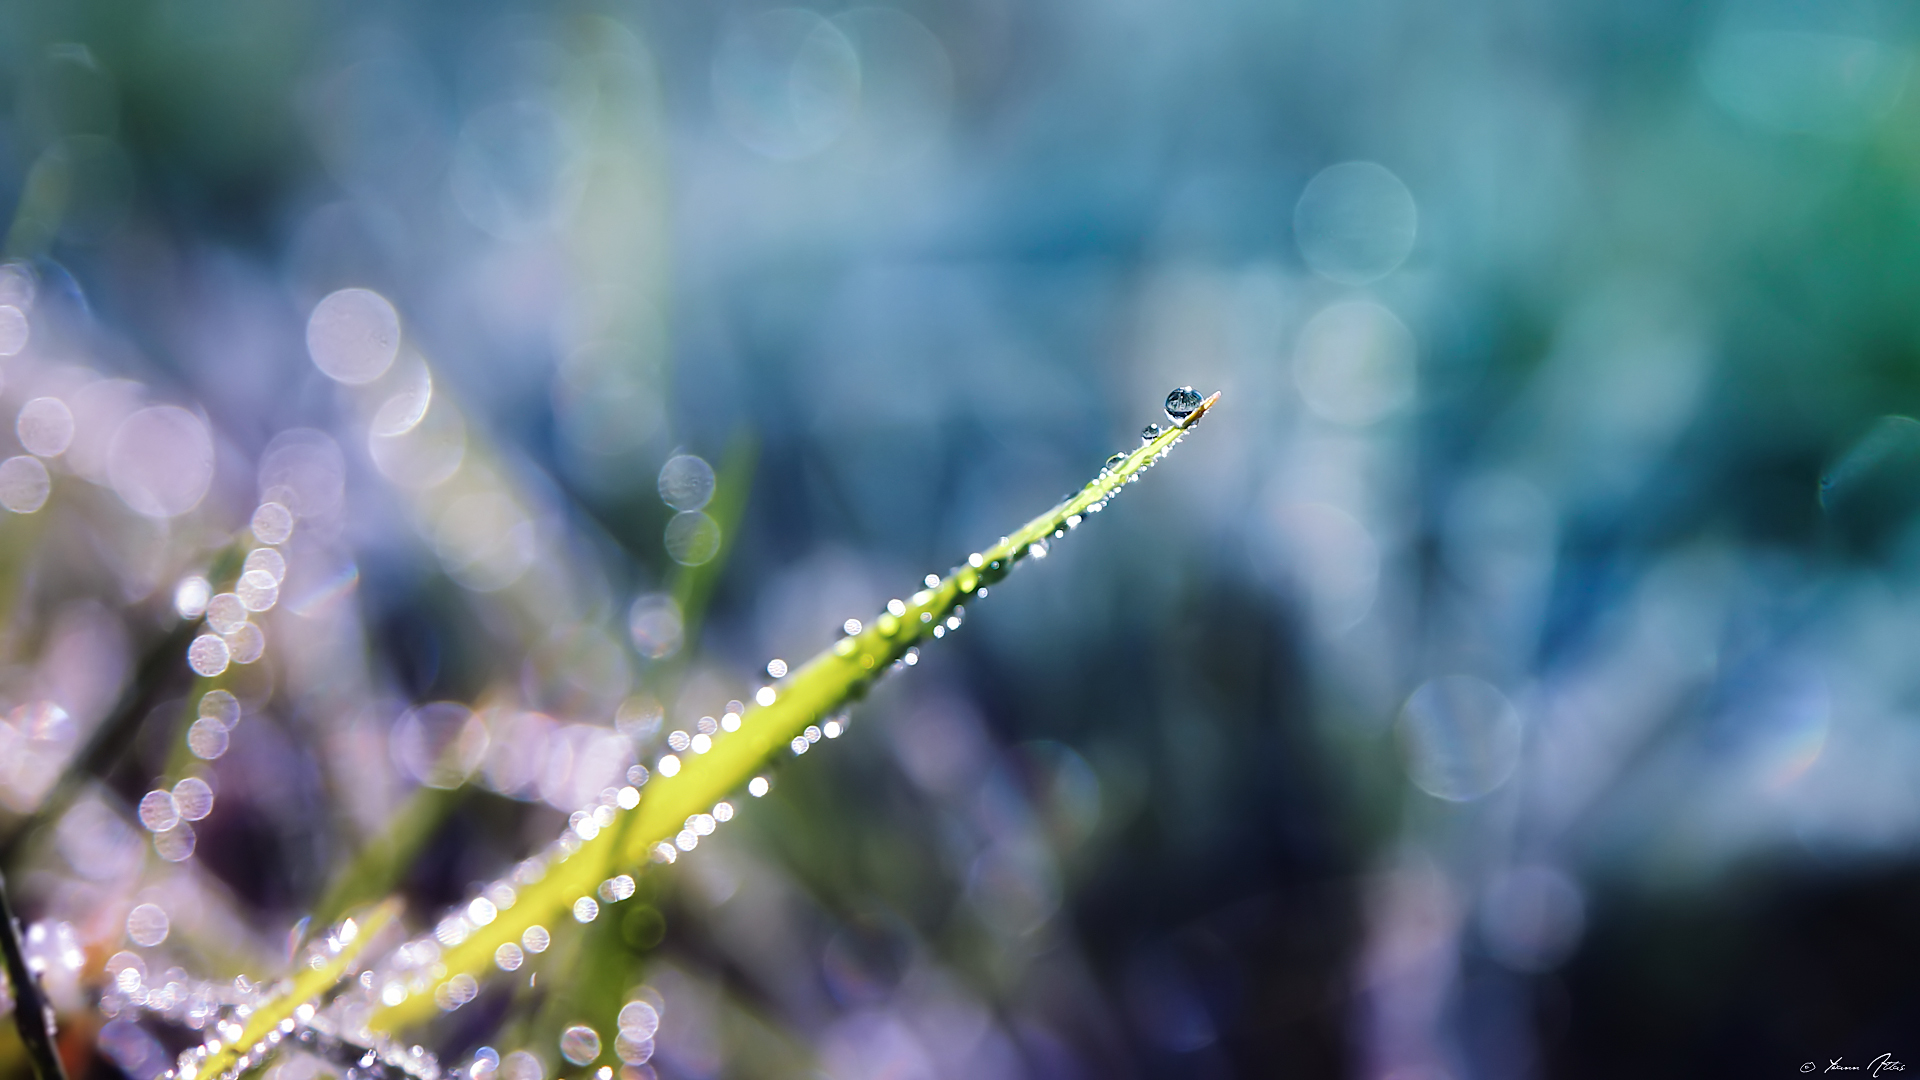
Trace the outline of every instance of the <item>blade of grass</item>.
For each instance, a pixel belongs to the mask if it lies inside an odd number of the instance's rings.
[[[678,833],[689,816],[703,812],[743,785],[771,757],[787,747],[811,724],[864,694],[867,686],[951,616],[960,602],[1004,577],[1034,546],[1075,528],[1086,515],[1100,512],[1117,492],[1171,450],[1218,401],[1217,392],[1188,416],[1102,472],[1079,491],[964,563],[944,578],[876,618],[860,635],[845,638],[794,670],[778,687],[763,690],[736,732],[715,737],[710,752],[675,759],[678,770],[657,770],[637,808],[569,854],[560,852],[541,880],[522,889],[515,905],[441,954],[446,976],[484,973],[501,943],[518,940],[528,928],[564,919],[577,898],[592,896],[598,884],[620,868],[635,869],[650,861],[661,842]],[[393,1032],[425,1022],[439,1012],[431,994],[416,994],[375,1014],[373,1029]]]
[[[0,952],[4,952],[5,967],[13,993],[15,1024],[35,1074],[41,1080],[66,1080],[66,1074],[53,1042],[53,1014],[26,962],[20,932],[7,893],[4,875],[0,873]]]

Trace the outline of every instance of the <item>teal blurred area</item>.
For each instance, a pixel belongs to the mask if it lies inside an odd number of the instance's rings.
[[[102,720],[179,579],[279,490],[306,498],[265,639],[274,674],[203,767],[219,795],[183,868],[264,942],[312,911],[334,869],[442,767],[421,704],[456,701],[474,787],[403,882],[419,920],[510,863],[600,786],[587,760],[638,761],[765,682],[771,656],[795,663],[1085,482],[1185,385],[1224,395],[1204,427],[1122,501],[1017,573],[802,760],[784,764],[772,797],[663,875],[639,970],[663,1005],[655,1052],[623,1077],[1361,1077],[1371,1080],[1763,1076],[1920,1057],[1920,664],[1920,114],[1913,7],[1875,2],[1580,3],[1057,0],[780,6],[742,0],[545,3],[0,2],[0,412],[18,417],[0,469],[7,630],[0,812],[25,822],[81,736]],[[44,851],[3,869],[103,963],[154,868],[93,875]],[[449,1066],[541,1029],[504,996],[433,1031]],[[98,807],[144,843],[133,805],[185,752],[162,734],[101,783]],[[179,1048],[164,1024],[101,1035],[93,1074],[151,1079]],[[704,611],[669,593],[710,558],[717,572]],[[51,701],[77,726],[57,739],[25,709]],[[720,512],[714,475],[749,492],[737,521]],[[130,414],[207,444],[187,453]]]

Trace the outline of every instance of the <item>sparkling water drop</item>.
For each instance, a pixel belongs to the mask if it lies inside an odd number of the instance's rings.
[[[173,796],[166,790],[154,790],[148,792],[139,803],[138,816],[143,826],[152,832],[160,832],[172,827],[179,821],[181,816]]]
[[[164,942],[170,931],[170,921],[165,911],[155,904],[143,903],[132,909],[127,918],[126,930],[129,938],[137,945],[143,947],[153,947]]]
[[[1143,445],[1149,443],[1163,433],[1161,426],[1156,423],[1150,423],[1143,428],[1141,432],[1141,440]]]
[[[178,782],[172,789],[171,795],[180,817],[190,821],[202,820],[210,813],[214,803],[214,793],[205,780],[198,777],[187,777]]]
[[[598,1058],[601,1052],[601,1038],[595,1030],[585,1025],[573,1025],[564,1030],[559,1040],[560,1053],[570,1062],[577,1065],[586,1065]]]
[[[216,634],[201,634],[189,647],[187,657],[189,665],[198,675],[211,678],[219,675],[227,669],[231,659],[230,651],[225,641]]]
[[[521,943],[528,952],[536,954],[544,952],[550,943],[550,934],[543,926],[535,925],[530,927],[522,934]]]
[[[1200,405],[1202,401],[1201,395],[1190,386],[1181,386],[1168,393],[1165,403],[1165,411],[1176,423],[1189,417]]]
[[[1127,457],[1126,453],[1121,453],[1117,452],[1106,459],[1103,467],[1103,471],[1109,471],[1115,469],[1126,461]]]
[[[659,1027],[659,1016],[657,1010],[647,1002],[639,1000],[631,1000],[624,1005],[618,1014],[617,1021],[619,1031],[638,1039],[651,1039]]]

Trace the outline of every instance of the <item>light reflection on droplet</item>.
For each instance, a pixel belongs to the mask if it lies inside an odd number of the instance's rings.
[[[1478,798],[1501,786],[1517,765],[1521,746],[1521,723],[1518,713],[1497,688],[1473,676],[1455,675],[1431,679],[1411,694],[1400,715],[1400,728],[1409,776],[1415,785],[1432,796],[1457,803]]]
[[[711,466],[704,460],[696,456],[682,454],[670,458],[660,471],[657,484],[660,497],[665,504],[676,511],[690,512],[702,510],[711,499],[715,486],[715,477]]]
[[[747,147],[767,157],[783,160],[803,158],[827,148],[845,132],[859,114],[861,74],[859,56],[845,34],[819,15],[796,7],[761,12],[735,23],[722,40],[712,64],[712,85],[715,108],[726,128]]]
[[[18,307],[12,304],[0,304],[0,357],[8,357],[16,355],[24,349],[30,338],[30,323],[24,312]]]
[[[208,491],[213,475],[214,454],[211,434],[205,422],[187,410],[172,406],[157,406],[139,410],[122,421],[114,433],[106,456],[111,487],[132,510],[146,517],[165,519],[184,514],[198,505]]]
[[[403,434],[395,436],[370,435],[367,444],[369,453],[380,472],[392,482],[406,488],[421,490],[432,488],[448,480],[458,471],[465,458],[466,430],[463,416],[443,397],[436,397],[426,414],[416,426]]]
[[[154,790],[148,792],[142,799],[138,807],[138,816],[143,826],[151,832],[159,832],[172,827],[180,820],[180,814],[173,797],[167,790]]]
[[[598,892],[602,901],[609,903],[616,903],[629,898],[634,894],[636,886],[634,879],[630,875],[622,874],[608,879],[600,884]]]
[[[595,900],[589,897],[579,897],[572,906],[572,916],[576,921],[584,924],[594,921],[599,913],[599,905]]]
[[[521,943],[529,953],[538,954],[544,952],[550,943],[550,935],[544,927],[535,924],[524,931],[521,938]]]
[[[231,730],[240,720],[242,711],[239,702],[232,693],[223,689],[213,689],[202,696],[197,709],[198,716],[216,722],[224,729]]]
[[[498,1071],[499,1080],[544,1080],[544,1069],[536,1056],[526,1051],[516,1051],[506,1056],[501,1062]]]
[[[170,931],[170,919],[163,909],[153,903],[143,903],[133,908],[127,917],[126,930],[129,939],[139,946],[146,948],[157,946],[166,940]]]
[[[45,505],[51,491],[51,478],[45,466],[35,457],[23,455],[0,460],[0,506],[15,513],[26,514],[35,512]]]
[[[625,1063],[631,1066],[640,1066],[646,1064],[651,1058],[656,1047],[651,1037],[637,1038],[622,1030],[616,1036],[614,1049],[617,1056]],[[638,1070],[623,1070],[623,1077],[625,1072],[632,1072]]]
[[[629,610],[628,623],[629,632],[635,646],[641,655],[654,659],[662,659],[677,653],[683,642],[683,623],[679,606],[670,595],[656,593],[643,595],[637,598]]]
[[[187,655],[189,666],[199,675],[210,678],[220,675],[228,668],[231,658],[229,649],[225,641],[216,634],[202,634],[195,639],[189,647]]]
[[[197,757],[203,760],[216,760],[225,754],[229,746],[230,734],[216,721],[201,717],[189,727],[186,738],[189,749]]]
[[[199,618],[205,611],[212,594],[210,584],[205,577],[194,575],[181,580],[176,587],[174,595],[174,603],[177,614],[186,619]]]
[[[382,295],[363,288],[347,288],[332,293],[318,302],[309,319],[306,336],[309,355],[325,375],[346,385],[361,385],[375,380],[387,370],[397,356],[401,334],[398,312]]]
[[[1317,415],[1342,424],[1366,427],[1404,408],[1414,400],[1416,379],[1415,344],[1405,325],[1386,308],[1364,300],[1334,304],[1314,316],[1302,330],[1294,352],[1293,375],[1303,400]]]
[[[718,552],[722,540],[719,524],[701,511],[676,513],[664,530],[663,540],[666,551],[675,562],[688,566],[698,566],[710,561]]]
[[[749,783],[747,789],[750,795],[757,798],[766,795],[771,786],[765,776],[756,776]]]
[[[234,631],[226,636],[232,662],[239,664],[250,664],[258,660],[264,654],[266,642],[263,629],[249,622],[236,627]]]
[[[280,552],[271,547],[259,547],[250,551],[243,565],[243,575],[249,573],[259,573],[264,574],[277,585],[284,581],[286,570],[286,561]]]
[[[788,672],[788,665],[783,659],[775,658],[767,662],[766,669],[769,676],[775,678],[784,677]]]
[[[516,971],[524,961],[524,955],[520,946],[512,942],[504,942],[496,949],[494,955],[494,963],[500,970],[509,972]]]
[[[182,862],[193,854],[196,844],[196,836],[190,825],[185,822],[180,822],[170,829],[154,835],[153,841],[155,852],[164,860],[170,862]]]
[[[761,687],[754,695],[756,704],[762,707],[771,706],[777,699],[777,692],[771,687]]]
[[[1295,235],[1303,258],[1316,273],[1342,284],[1359,285],[1381,278],[1399,266],[1411,251],[1417,230],[1417,210],[1411,193],[1394,173],[1373,162],[1359,161],[1338,164],[1324,169],[1309,182],[1296,205],[1294,216]]]
[[[235,588],[235,594],[247,611],[259,613],[271,610],[278,598],[278,581],[265,570],[250,570],[243,573]]]
[[[202,820],[209,815],[214,804],[214,793],[205,780],[199,777],[187,777],[177,783],[170,793],[181,818],[190,821]]]
[[[267,500],[257,508],[250,521],[251,531],[262,544],[278,545],[283,543],[290,537],[294,522],[293,516],[287,507],[277,502]]]
[[[1585,927],[1585,898],[1579,886],[1563,872],[1546,865],[1526,865],[1507,870],[1493,880],[1481,905],[1480,932],[1489,952],[1504,965],[1522,972],[1552,971],[1574,951]]]
[[[66,403],[57,397],[41,397],[30,400],[22,406],[16,422],[16,432],[22,447],[30,453],[43,458],[55,457],[64,452],[71,443],[74,433],[74,417]]]
[[[861,621],[853,618],[849,618],[842,623],[842,628],[845,634],[850,637],[859,635],[863,629],[863,625]]]
[[[430,702],[407,711],[395,723],[389,743],[391,755],[406,775],[425,786],[449,790],[459,787],[480,767],[491,743],[490,731],[483,719],[458,702]]]

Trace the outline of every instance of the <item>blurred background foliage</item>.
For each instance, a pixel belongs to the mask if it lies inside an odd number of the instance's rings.
[[[447,1065],[524,1046],[559,1076],[555,1031],[639,993],[662,1007],[656,1051],[628,1075],[897,1077],[1770,1075],[1816,1059],[1920,1056],[1913,900],[1920,883],[1918,424],[1920,129],[1911,8],[1887,3],[1143,3],[450,5],[0,2],[0,207],[8,211],[0,389],[20,447],[0,469],[0,581],[7,606],[0,798],[16,905],[78,958],[54,992],[71,1069],[147,1080],[198,1036],[168,1016],[135,1028],[93,1013],[112,956],[218,979],[275,974],[289,928],[317,909],[399,888],[417,927],[537,847],[617,769],[753,689],[768,657],[800,658],[1084,480],[1184,383],[1226,394],[1204,435],[854,712],[848,737],[780,770],[774,793],[545,960],[576,988],[494,987],[430,1031]],[[301,504],[263,662],[222,672],[247,721],[188,726],[206,688],[178,659],[176,581],[211,571],[258,504],[292,491]],[[323,298],[349,287],[391,304],[405,341],[366,379],[309,348]],[[676,453],[715,464],[720,554],[689,550],[657,478]],[[451,729],[412,708],[443,700],[484,716],[467,786],[446,793],[410,746]],[[42,801],[92,732],[124,714],[139,730],[57,816]],[[143,792],[197,775],[218,797],[193,834],[139,812]],[[172,916],[151,948],[127,919],[147,905]]]

